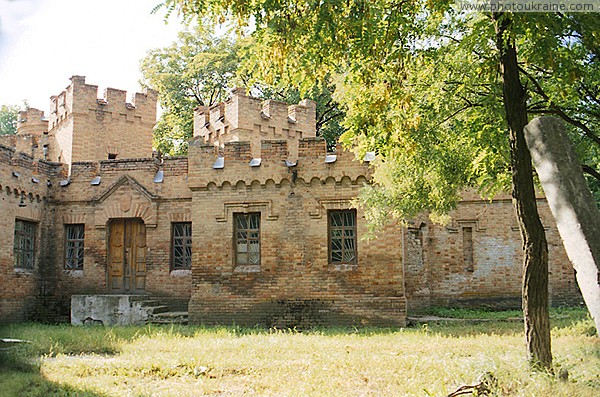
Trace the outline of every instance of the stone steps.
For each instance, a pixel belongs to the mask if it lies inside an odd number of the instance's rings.
[[[165,296],[149,296],[148,294],[128,295],[104,294],[106,295],[72,295],[71,300],[71,319],[73,325],[123,325],[157,323],[164,324],[187,324],[188,320],[187,309],[187,300]]]
[[[159,306],[154,306],[148,307],[148,314],[151,315],[156,315],[162,313],[169,312],[170,310],[169,306],[165,305],[157,305]]]
[[[181,324],[183,325],[188,324],[188,311],[168,311],[154,314],[149,318],[148,323],[157,324]]]
[[[182,305],[157,298],[152,298],[143,302],[142,305],[147,309],[148,317],[146,323],[151,324],[188,324],[188,316],[187,307],[182,307]]]

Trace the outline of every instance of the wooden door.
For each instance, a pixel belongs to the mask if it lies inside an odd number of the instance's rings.
[[[145,290],[146,268],[146,232],[144,222],[138,219],[112,219],[109,224],[108,281],[109,291],[117,293],[131,293],[142,292]]]

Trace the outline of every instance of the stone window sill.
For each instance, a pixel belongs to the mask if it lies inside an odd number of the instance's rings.
[[[260,272],[260,265],[239,265],[234,268],[234,273],[256,273]]]
[[[178,270],[173,270],[170,272],[170,276],[175,277],[182,277],[191,275],[192,273],[190,269],[176,269]]]
[[[355,271],[359,268],[357,264],[329,264],[329,268],[331,271],[340,272],[346,272]]]
[[[14,267],[14,272],[19,274],[30,275],[34,275],[34,271],[33,269],[15,268]]]
[[[64,269],[63,271],[63,275],[64,274],[71,277],[83,277],[83,270],[81,269]]]

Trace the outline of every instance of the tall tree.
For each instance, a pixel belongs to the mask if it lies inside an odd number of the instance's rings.
[[[178,41],[168,47],[150,51],[140,64],[143,77],[142,84],[158,91],[160,107],[164,110],[154,131],[154,146],[166,155],[180,155],[187,153],[187,141],[192,138],[194,109],[199,106],[210,106],[225,99],[228,90],[235,86],[234,78],[239,65],[238,46],[228,35],[217,36],[209,32],[203,24],[194,24],[179,34]]]
[[[16,134],[17,130],[17,124],[18,114],[20,110],[20,107],[15,105],[2,105],[0,108],[0,135],[5,135]]]
[[[598,85],[597,33],[600,29],[600,20],[585,14],[487,14],[461,11],[453,8],[450,1],[340,0],[283,0],[279,1],[209,0],[166,0],[166,8],[186,16],[211,15],[219,19],[231,17],[243,26],[252,22],[257,43],[254,55],[264,66],[304,87],[327,74],[333,75],[337,85],[335,97],[346,109],[344,141],[360,153],[376,149],[381,156],[374,175],[375,187],[364,192],[363,199],[369,206],[368,217],[374,223],[393,216],[406,219],[423,210],[430,211],[434,218],[441,219],[457,204],[463,188],[476,187],[484,194],[492,194],[512,183],[512,192],[523,241],[524,262],[523,303],[528,350],[531,363],[536,367],[551,368],[552,360],[548,317],[547,262],[547,245],[537,210],[530,156],[524,142],[522,129],[534,108],[540,113],[565,111],[583,142],[582,149],[596,144],[588,118],[582,117],[588,110],[579,100],[595,101]],[[573,81],[580,89],[564,96],[563,84]],[[568,64],[576,65],[581,74],[568,76]],[[548,96],[544,101],[536,81]]]
[[[160,104],[163,110],[154,132],[154,147],[167,155],[184,155],[187,151],[187,141],[192,137],[194,109],[199,106],[210,106],[226,99],[230,89],[236,87],[244,87],[254,96],[264,99],[275,99],[297,104],[304,96],[314,100],[317,104],[317,134],[325,138],[332,150],[343,130],[339,123],[343,112],[338,104],[332,97],[334,86],[328,76],[309,87],[306,93],[301,94],[300,90],[279,76],[260,74],[259,71],[267,71],[261,65],[251,61],[251,57],[247,56],[249,49],[253,47],[253,41],[251,37],[234,39],[227,31],[218,36],[210,32],[216,30],[215,25],[204,20],[198,23],[190,23],[185,31],[180,33],[178,40],[169,47],[153,50],[142,60],[141,69],[143,76],[142,85],[158,90]]]
[[[532,166],[530,154],[525,141],[524,128],[528,124],[527,101],[527,92],[521,82],[515,40],[511,25],[514,23],[511,15],[495,13],[491,15],[494,23],[503,91],[502,98],[504,105],[509,132],[512,175],[512,193],[523,242],[524,258],[523,307],[529,352],[534,365],[549,368],[552,362],[548,305],[548,249],[544,229],[537,211],[536,196],[532,175]]]

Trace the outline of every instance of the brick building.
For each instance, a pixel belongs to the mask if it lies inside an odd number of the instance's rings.
[[[324,141],[315,134],[315,104],[307,99],[292,106],[276,101],[261,101],[235,89],[227,102],[197,111],[188,157],[162,159],[152,153],[152,131],[156,118],[156,93],[136,94],[129,104],[124,91],[107,88],[103,98],[97,98],[97,86],[86,84],[84,77],[74,76],[64,92],[51,98],[50,116],[32,108],[20,114],[17,136],[0,137],[0,217],[2,221],[0,255],[0,323],[26,320],[69,321],[71,295],[124,295],[158,297],[175,307],[187,307],[192,323],[229,323],[285,326],[323,324],[405,324],[407,311],[434,306],[519,306],[522,256],[520,238],[510,199],[506,196],[487,203],[468,191],[447,226],[434,225],[425,217],[413,221],[408,229],[392,224],[375,240],[362,240],[366,227],[363,211],[352,203],[362,186],[370,181],[369,161],[356,161],[353,154],[340,150],[328,155]],[[551,300],[554,305],[580,303],[572,269],[544,200],[538,201],[549,240]]]

